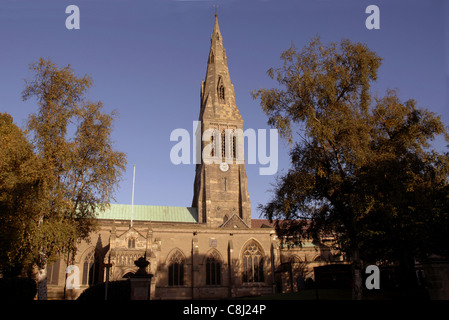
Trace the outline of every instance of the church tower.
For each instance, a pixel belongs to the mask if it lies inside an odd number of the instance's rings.
[[[201,154],[197,149],[197,155],[202,154],[202,162],[196,165],[196,170],[194,186],[194,194],[192,206],[198,208],[198,223],[205,223],[211,227],[249,228],[251,224],[251,210],[243,152],[243,120],[236,104],[233,84],[231,83],[222,36],[219,28],[217,14],[215,14],[215,20],[207,66],[206,78],[201,84],[200,107],[199,119],[201,127],[202,138],[196,148],[201,147]]]

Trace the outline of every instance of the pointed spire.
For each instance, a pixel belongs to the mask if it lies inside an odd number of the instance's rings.
[[[240,114],[235,104],[234,89],[230,77],[227,62],[226,51],[223,45],[223,41],[219,26],[217,14],[215,12],[215,18],[213,31],[211,35],[211,45],[209,54],[205,81],[203,81],[201,89],[201,110],[204,117],[211,118],[231,117],[241,119]],[[207,114],[203,114],[206,106],[213,107]]]
[[[213,32],[212,37],[218,37],[219,35],[219,38],[215,40],[222,40],[221,37],[221,35],[219,27],[217,13],[215,13],[215,17],[214,28]],[[221,42],[222,44],[222,41]]]

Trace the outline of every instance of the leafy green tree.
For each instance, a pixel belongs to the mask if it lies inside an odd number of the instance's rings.
[[[123,153],[115,151],[111,139],[112,123],[116,113],[108,114],[103,112],[101,102],[93,103],[86,101],[84,95],[93,82],[89,76],[77,77],[69,66],[60,69],[52,61],[41,59],[29,68],[34,72],[34,77],[27,81],[22,95],[24,100],[35,97],[39,107],[37,112],[29,116],[28,125],[34,152],[40,163],[39,170],[40,174],[33,213],[30,217],[34,223],[34,227],[29,229],[29,250],[33,264],[33,274],[38,284],[38,299],[46,299],[46,267],[49,260],[56,254],[68,252],[73,254],[76,249],[76,243],[82,239],[88,240],[88,236],[95,226],[95,213],[98,208],[103,209],[113,198],[113,194],[126,164],[126,158]],[[76,129],[72,133],[69,129],[69,125]]]
[[[292,168],[276,182],[273,199],[265,205],[260,206],[261,211],[270,219],[281,221],[275,224],[279,235],[287,241],[299,242],[306,237],[318,239],[323,232],[335,234],[340,249],[350,258],[353,268],[353,299],[362,299],[362,256],[370,246],[388,243],[392,235],[385,228],[385,224],[392,215],[389,205],[405,211],[407,199],[403,194],[396,194],[392,179],[407,192],[407,185],[412,179],[404,181],[392,164],[414,166],[408,161],[418,156],[424,161],[429,154],[424,152],[428,140],[439,134],[447,135],[443,124],[439,118],[427,111],[417,109],[413,100],[401,104],[394,91],[390,91],[385,98],[374,101],[370,93],[370,84],[377,79],[377,72],[382,59],[362,44],[344,40],[339,44],[332,43],[325,47],[317,37],[300,52],[293,46],[282,53],[283,66],[277,69],[268,69],[268,75],[280,85],[276,88],[253,91],[253,97],[260,100],[261,105],[268,117],[268,124],[278,128],[281,135],[293,146],[290,153]],[[377,259],[389,249],[394,250],[390,247],[383,250],[371,250],[370,259]],[[381,175],[386,163],[390,163],[392,176]],[[394,197],[396,202],[384,202],[383,197]],[[408,215],[398,216],[397,226]],[[390,186],[390,191],[385,192],[384,185]],[[428,162],[426,167],[430,170],[433,166]],[[402,167],[404,174],[410,172]],[[424,171],[416,171],[417,176]],[[409,153],[403,156],[404,149]]]

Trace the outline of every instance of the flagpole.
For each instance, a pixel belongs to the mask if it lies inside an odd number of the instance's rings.
[[[135,167],[136,167],[134,164],[133,169],[133,178],[132,193],[132,197],[131,214],[131,220],[130,227],[134,226],[133,225],[133,214],[134,198],[134,192],[135,176]]]

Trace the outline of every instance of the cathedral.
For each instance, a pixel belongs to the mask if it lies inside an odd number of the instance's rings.
[[[201,86],[199,119],[202,132],[212,132],[209,141],[202,141],[203,159],[196,167],[192,205],[187,207],[111,204],[106,211],[98,212],[98,229],[90,235],[90,240],[79,244],[74,263],[79,271],[79,288],[65,288],[68,264],[66,256],[49,265],[47,271],[48,299],[75,299],[87,288],[100,282],[121,280],[126,281],[139,269],[133,262],[144,256],[149,263],[145,270],[152,275],[150,290],[150,299],[222,299],[237,297],[272,294],[278,292],[297,291],[305,279],[313,276],[313,267],[325,264],[336,258],[329,246],[307,242],[300,247],[286,248],[281,246],[272,224],[267,220],[251,218],[251,206],[244,161],[238,161],[237,131],[243,128],[243,120],[235,101],[234,88],[230,78],[227,59],[216,14],[205,76]]]

